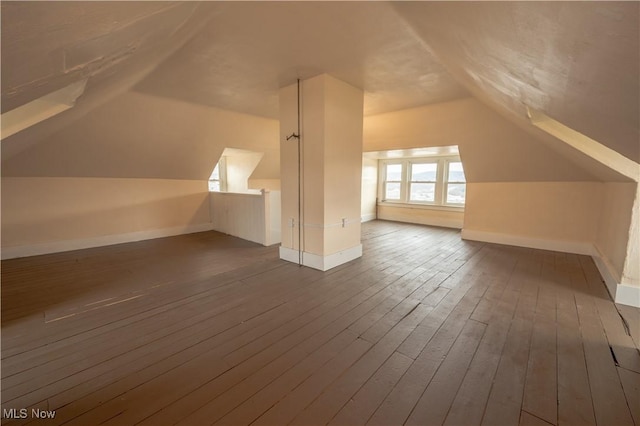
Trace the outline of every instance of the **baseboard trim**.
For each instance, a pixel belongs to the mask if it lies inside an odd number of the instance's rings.
[[[538,249],[585,255],[593,255],[593,246],[591,242],[566,241],[560,240],[551,240],[514,235],[483,231],[463,229],[461,233],[462,239],[500,244]]]
[[[361,216],[361,221],[362,223],[375,220],[376,218],[376,214],[374,213],[369,213],[371,214],[366,214]]]
[[[627,305],[635,307],[640,308],[640,287],[626,285],[624,284],[619,284],[617,287],[615,302],[621,304]]]
[[[357,246],[332,254],[325,256],[323,256],[307,252],[302,252],[302,264],[317,270],[325,271],[358,258],[362,256],[362,244],[358,244]],[[281,246],[279,249],[280,259],[295,263],[299,263],[299,252],[293,249]]]
[[[450,228],[457,229],[461,229],[463,225],[462,220],[447,219],[439,218],[430,218],[418,217],[407,220],[395,217],[392,215],[383,215],[378,218],[384,220],[405,223],[419,224],[423,225]]]
[[[594,244],[592,257],[597,268],[603,278],[608,291],[613,300],[618,303],[640,308],[640,287],[624,284],[623,284],[620,276],[612,266],[607,258],[603,255],[598,246]]]
[[[593,245],[592,259],[593,259],[595,264],[603,279],[606,287],[612,299],[615,300],[617,295],[617,290],[620,284],[621,280],[619,276],[611,265],[606,257],[602,254],[597,246]]]
[[[111,235],[82,239],[58,241],[28,245],[9,247],[1,247],[1,260],[26,257],[98,247],[166,237],[213,230],[212,223],[205,223],[193,225],[185,226],[135,232]]]

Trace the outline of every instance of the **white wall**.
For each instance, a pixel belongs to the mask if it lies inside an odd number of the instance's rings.
[[[378,160],[370,158],[363,157],[362,168],[361,206],[361,218],[362,222],[376,219],[377,187],[378,189]]]
[[[212,228],[217,231],[268,246],[280,242],[280,191],[265,191],[260,194],[217,192],[210,192],[210,207]]]
[[[166,179],[207,180],[225,148],[233,148],[265,153],[252,175],[253,179],[279,179],[278,121],[135,92],[128,92],[95,109],[68,127],[34,144],[30,141],[23,141],[30,147],[12,156],[6,156],[5,140],[2,146],[2,176],[23,177],[41,176],[70,177],[161,178]]]
[[[152,179],[76,178],[12,178],[2,177],[2,258],[17,257],[105,245],[210,229],[207,181]]]

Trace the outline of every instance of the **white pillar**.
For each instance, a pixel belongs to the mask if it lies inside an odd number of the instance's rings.
[[[282,244],[280,248],[280,258],[297,263],[301,255],[303,264],[323,271],[362,256],[360,219],[362,156],[363,91],[325,74],[300,82],[301,121],[300,142],[294,137],[287,141],[287,137],[298,132],[298,88],[297,83],[280,90],[280,135],[282,207]],[[298,212],[298,142],[300,146],[300,166],[301,182],[300,191],[301,211],[300,218]]]

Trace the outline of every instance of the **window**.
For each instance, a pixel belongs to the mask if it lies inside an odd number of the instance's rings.
[[[437,179],[437,169],[438,163],[434,162],[432,163],[410,163],[411,171],[411,178],[409,182],[409,198],[410,202],[434,202],[435,200],[436,185]]]
[[[447,178],[445,182],[445,191],[446,197],[445,204],[465,204],[466,186],[466,180],[461,162],[447,161]]]
[[[218,192],[220,192],[220,181],[219,164],[216,164],[216,165],[210,177],[209,182],[209,191]]]
[[[215,166],[211,175],[208,182],[209,192],[217,192],[226,191],[226,163],[224,155]]]
[[[466,191],[466,181],[462,163],[458,157],[447,157],[415,158],[400,160],[381,160],[380,198],[383,202],[459,208],[464,206]]]
[[[390,200],[401,200],[401,193],[402,171],[403,167],[402,164],[387,164],[385,171],[386,174],[384,184],[384,189],[385,199]]]

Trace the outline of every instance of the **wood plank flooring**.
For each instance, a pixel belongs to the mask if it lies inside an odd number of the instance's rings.
[[[464,241],[455,230],[374,220],[363,225],[363,257],[325,273],[278,260],[277,247],[264,247],[214,232],[210,232],[2,262],[2,424],[104,425],[314,425],[477,424],[640,425],[640,394],[639,309],[613,305],[590,257]],[[55,417],[43,420],[32,415],[55,411]]]

